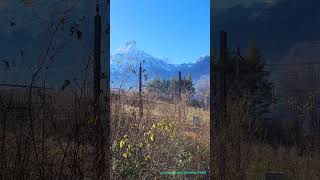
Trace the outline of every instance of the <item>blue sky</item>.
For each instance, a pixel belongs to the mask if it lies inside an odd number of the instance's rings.
[[[135,40],[137,43],[137,47],[154,56],[162,58],[163,57],[168,57],[170,63],[178,63],[194,61],[198,59],[202,55],[210,54],[210,0],[113,0],[111,3],[111,53],[113,53],[128,40]]]

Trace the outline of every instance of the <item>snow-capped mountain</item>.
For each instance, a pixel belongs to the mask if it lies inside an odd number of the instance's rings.
[[[190,74],[195,81],[202,75],[209,74],[209,56],[203,56],[198,60],[194,63],[182,64],[170,64],[165,61],[167,61],[160,58],[155,57],[145,52],[137,47],[137,42],[133,40],[125,43],[125,45],[119,48],[115,53],[111,55],[111,85],[114,87],[128,87],[133,86],[138,84],[139,66],[141,62],[143,69],[143,81],[146,82],[149,80],[156,78],[170,78],[174,76],[177,77],[179,71],[181,71],[183,76]]]

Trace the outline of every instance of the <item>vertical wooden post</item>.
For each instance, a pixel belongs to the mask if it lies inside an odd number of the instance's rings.
[[[182,101],[180,100],[182,100],[181,95],[182,87],[181,72],[180,70],[178,73],[178,98],[179,102],[178,105],[179,103],[178,112],[178,117],[180,121],[181,119],[181,105]]]
[[[210,141],[211,145],[211,151],[216,151],[216,157],[217,162],[216,163],[218,167],[218,179],[226,179],[226,159],[225,150],[226,146],[225,144],[223,131],[224,131],[226,120],[226,92],[225,85],[226,81],[225,76],[225,70],[227,51],[227,37],[225,31],[220,31],[220,57],[217,64],[217,69],[214,65],[213,59],[211,59],[210,91],[210,109],[211,127],[211,131],[210,135],[211,135]],[[213,164],[214,159],[211,159],[211,169]],[[213,70],[218,70],[215,74]],[[211,175],[211,179],[214,179],[213,175]],[[214,80],[217,82],[214,85]],[[213,156],[213,153],[210,154]],[[213,169],[210,170],[213,172]]]
[[[179,87],[178,91],[179,89],[179,94],[178,95],[180,100],[181,100],[182,86],[182,80],[181,75],[181,71],[179,71],[179,85],[178,89]]]
[[[220,101],[218,101],[220,105],[220,112],[218,124],[218,128],[220,132],[221,133],[226,126],[226,76],[226,66],[227,46],[227,35],[225,31],[221,31],[220,38],[220,68],[221,66],[220,73],[220,78],[219,82],[220,90],[219,89],[220,97]],[[220,141],[221,156],[218,156],[221,158],[219,164],[219,175],[221,179],[226,179],[226,149],[225,142],[227,141]]]
[[[226,68],[226,64],[227,48],[227,34],[225,31],[221,31],[220,34],[220,51],[219,68],[219,81],[218,79],[219,87],[219,92],[218,90],[219,96],[219,105],[218,105],[221,109],[221,115],[218,122],[218,126],[219,128],[223,128],[226,122],[225,116],[226,96],[226,71],[225,73]]]
[[[100,61],[101,55],[100,57],[101,47],[101,17],[99,14],[99,7],[97,4],[96,9],[95,24],[95,28],[94,51],[94,104],[95,114],[96,118],[99,118],[99,106],[100,88],[100,76],[101,72]]]
[[[241,57],[240,53],[240,49],[238,46],[237,51],[236,66],[236,83],[238,87],[239,83],[238,85],[239,82],[240,74],[240,61]]]
[[[111,96],[110,87],[110,0],[106,0],[106,50],[106,77],[105,102],[104,100],[106,107],[105,105],[106,115],[104,124],[105,130],[105,134],[106,138],[104,138],[106,143],[106,152],[105,150],[106,159],[105,157],[106,166],[104,167],[106,172],[105,174],[105,178],[106,180],[110,180],[111,178],[111,158],[112,160],[111,153],[111,128],[110,121],[111,123],[110,103],[110,94]]]
[[[213,139],[217,137],[214,135],[215,131],[216,117],[214,114],[214,107],[215,97],[214,78],[215,78],[214,73],[215,73],[214,68],[214,38],[213,23],[214,15],[213,8],[214,0],[210,0],[210,95],[209,99],[210,113],[210,144],[209,171],[210,180],[214,180],[215,179],[214,174],[214,165],[215,167],[214,154],[215,154],[214,150],[215,144]]]
[[[101,17],[99,13],[99,6],[100,5],[96,4],[95,28],[94,51],[94,106],[94,110],[96,122],[95,127],[96,127],[95,132],[95,160],[96,164],[95,167],[96,175],[95,173],[96,178],[94,179],[104,179],[105,169],[105,164],[104,137],[104,133],[102,125],[100,116],[101,111],[100,106],[101,101],[100,100],[101,89],[100,85],[101,79],[101,67],[100,63],[101,59]]]
[[[142,66],[140,62],[139,71],[139,109],[140,107],[139,112],[140,117],[143,117],[143,108],[142,93]]]
[[[242,154],[241,149],[242,140],[241,136],[236,136],[234,140],[233,140],[235,147],[234,147],[236,154],[236,172],[238,173],[237,178],[240,180],[244,180],[245,178],[245,174],[243,173],[243,169],[241,165]],[[241,94],[240,89],[240,62],[241,58],[240,49],[238,46],[237,51],[236,66],[235,78],[236,88],[236,92],[237,93],[233,94],[235,98],[238,98],[240,95]],[[240,122],[239,121],[239,126],[241,126]]]

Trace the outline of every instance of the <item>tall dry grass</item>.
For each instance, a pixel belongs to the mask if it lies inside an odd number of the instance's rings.
[[[94,146],[94,122],[90,100],[80,93],[69,94],[67,99],[59,94],[49,93],[36,95],[39,92],[34,92],[32,110],[28,112],[27,106],[20,101],[15,100],[15,91],[1,95],[1,179],[8,179],[94,179],[95,175],[94,170],[95,165]],[[129,95],[123,95],[119,98],[113,98],[111,103],[112,107],[112,179],[180,179],[187,176],[160,175],[160,171],[208,171],[209,150],[209,112],[205,110],[188,106],[185,97],[180,101],[167,102],[155,99],[152,95],[144,94],[144,117],[139,117],[138,94],[133,92]],[[310,150],[301,155],[297,146],[283,146],[275,147],[262,142],[256,138],[254,131],[260,130],[248,126],[248,110],[250,103],[250,99],[235,99],[227,103],[228,123],[220,132],[217,137],[210,137],[217,139],[214,151],[216,162],[214,175],[219,178],[219,158],[223,157],[225,161],[225,179],[262,179],[265,171],[281,171],[287,173],[291,179],[319,179],[320,157],[318,153]],[[197,129],[191,125],[193,116],[200,116],[202,120],[200,125]],[[202,179],[204,175],[187,175],[192,179]],[[30,118],[33,118],[33,131],[31,133]]]
[[[145,94],[143,106],[144,108],[144,116],[139,118],[139,107],[135,107],[134,103],[127,105],[117,101],[113,105],[113,122],[114,131],[113,142],[114,153],[113,160],[113,168],[115,177],[120,178],[131,177],[137,179],[143,179],[160,178],[160,171],[208,170],[208,145],[205,141],[206,139],[208,143],[209,132],[205,133],[195,133],[191,127],[190,129],[191,119],[186,118],[187,110],[184,100],[170,103],[156,100],[150,95]],[[137,99],[138,93],[129,98]],[[169,176],[165,178],[175,178]]]

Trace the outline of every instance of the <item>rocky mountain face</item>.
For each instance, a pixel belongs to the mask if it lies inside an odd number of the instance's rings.
[[[208,75],[210,71],[209,67],[210,60],[209,56],[203,56],[193,63],[177,64],[171,64],[160,58],[155,57],[142,50],[137,47],[136,41],[127,41],[124,46],[119,48],[115,53],[111,55],[111,83],[113,87],[125,87],[134,86],[138,84],[139,71],[139,66],[141,62],[143,70],[143,79],[144,83],[151,79],[158,78],[164,78],[168,79],[174,77],[178,78],[178,72],[181,71],[183,76],[190,74],[194,80],[198,80],[202,75]]]

